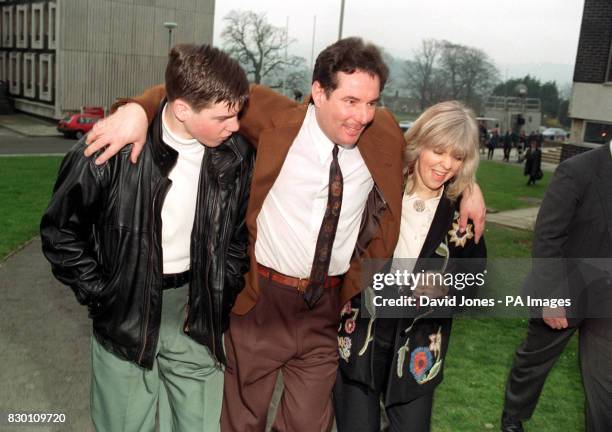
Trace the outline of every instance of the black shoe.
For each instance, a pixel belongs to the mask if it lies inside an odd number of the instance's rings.
[[[501,432],[524,432],[523,426],[521,421],[515,420],[505,414],[502,416],[501,427]]]

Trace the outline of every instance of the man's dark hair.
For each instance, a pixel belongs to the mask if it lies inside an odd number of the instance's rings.
[[[180,98],[187,102],[196,112],[215,104],[225,102],[231,107],[241,108],[247,100],[249,92],[249,84],[245,73],[238,62],[222,51],[209,45],[179,44],[171,49],[165,73],[165,82],[167,97],[170,102]]]
[[[380,83],[380,91],[382,92],[389,74],[388,68],[384,62],[380,51],[376,46],[370,43],[365,43],[361,38],[355,37],[351,37],[340,40],[324,49],[317,58],[314,68],[312,82],[318,81],[321,86],[328,95],[337,88],[338,83],[337,78],[337,73],[340,72],[351,74],[357,71],[363,71],[373,76],[378,76]]]

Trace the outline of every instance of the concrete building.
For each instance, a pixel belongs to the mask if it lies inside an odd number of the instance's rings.
[[[575,67],[569,111],[572,121],[571,140],[575,145],[565,145],[563,158],[568,157],[572,154],[610,142],[612,135],[612,2],[608,0],[585,0],[578,48]]]
[[[537,98],[531,98],[496,96],[488,96],[484,102],[484,116],[491,119],[497,119],[497,123],[501,132],[511,131],[519,133],[521,129],[528,135],[532,132],[538,131],[542,121],[541,106],[541,101]]]
[[[167,56],[170,32],[173,44],[184,42],[212,43],[215,0],[0,0],[0,80],[8,82],[9,92],[17,110],[57,119],[70,112],[77,112],[84,106],[99,106],[108,107],[117,96],[136,94],[152,84],[162,82]],[[178,25],[173,31],[163,26],[168,21]]]

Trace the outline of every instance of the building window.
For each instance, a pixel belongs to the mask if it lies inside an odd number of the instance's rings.
[[[584,137],[584,141],[589,143],[600,144],[604,144],[609,143],[612,138],[612,124],[591,122],[586,122]]]
[[[36,97],[37,71],[36,54],[32,53],[25,53],[23,58],[24,96],[32,98]]]
[[[55,2],[50,2],[48,5],[48,31],[47,35],[48,39],[48,43],[47,45],[49,49],[56,49],[56,18],[57,6]]]
[[[28,11],[29,5],[18,5],[16,8],[16,47],[21,48],[28,48],[29,30],[30,27],[28,17]]]
[[[8,54],[6,51],[2,51],[1,53],[0,51],[0,81],[8,81],[8,65],[7,67],[8,59]]]
[[[21,95],[21,63],[22,61],[21,52],[11,52],[9,55],[9,90],[12,95]]]
[[[52,54],[41,54],[39,57],[39,74],[38,78],[39,82],[39,96],[40,100],[51,102],[53,99],[54,79],[54,59]]]
[[[45,12],[46,10],[44,3],[38,3],[32,5],[31,14],[31,47],[35,49],[44,49],[44,43],[43,39],[46,33],[46,28],[48,24],[45,20],[46,16]]]
[[[2,46],[9,48],[13,46],[13,6],[4,6],[2,9]]]

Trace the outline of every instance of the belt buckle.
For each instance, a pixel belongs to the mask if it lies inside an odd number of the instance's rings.
[[[303,293],[301,294],[305,293],[306,290],[308,286],[309,280],[310,279],[299,278],[298,281],[296,288],[298,292]]]

